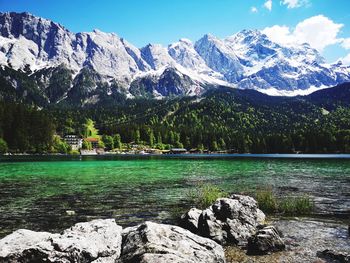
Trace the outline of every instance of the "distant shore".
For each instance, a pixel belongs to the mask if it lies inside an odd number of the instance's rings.
[[[0,159],[9,159],[21,157],[37,157],[41,156],[46,157],[59,157],[80,158],[89,157],[87,158],[95,157],[99,159],[114,157],[118,158],[129,157],[143,157],[176,158],[267,158],[290,159],[350,159],[350,154],[335,154],[331,153],[313,154],[264,154],[238,153],[231,154],[225,153],[190,153],[172,154],[168,154],[128,153],[117,153],[107,152],[102,154],[73,154],[41,153],[35,154],[19,153],[0,155]]]

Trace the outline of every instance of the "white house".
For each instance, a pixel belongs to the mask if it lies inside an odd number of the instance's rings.
[[[71,146],[72,150],[78,150],[82,148],[83,139],[76,135],[68,135],[64,136],[64,139],[67,144]]]

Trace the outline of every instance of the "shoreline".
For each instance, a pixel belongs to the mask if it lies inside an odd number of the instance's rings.
[[[193,208],[181,216],[181,221],[171,224],[145,220],[135,226],[127,227],[120,225],[116,219],[112,218],[103,219],[99,218],[76,222],[73,226],[59,232],[42,229],[38,232],[27,229],[17,229],[4,237],[0,237],[0,244],[4,245],[2,251],[0,245],[0,262],[6,262],[10,259],[27,259],[31,262],[44,258],[72,258],[72,251],[79,251],[73,256],[83,258],[88,254],[91,262],[134,262],[142,261],[128,261],[128,258],[138,259],[150,254],[150,259],[141,262],[180,262],[181,258],[195,262],[249,263],[302,262],[326,262],[328,256],[337,256],[348,258],[350,249],[349,223],[334,221],[319,221],[309,217],[297,218],[266,218],[264,213],[258,209],[256,201],[249,196],[233,195],[228,198],[218,198],[208,209],[200,210]],[[238,213],[238,217],[233,225],[230,214]],[[220,209],[215,210],[214,207],[226,207],[228,211]],[[228,230],[232,235],[224,235]],[[342,263],[349,261],[333,261]],[[272,235],[271,228],[275,231]],[[211,217],[205,217],[209,213]]]
[[[115,157],[119,158],[126,157],[126,158],[133,157],[140,157],[145,158],[149,157],[168,158],[181,158],[185,159],[198,158],[216,158],[237,159],[241,158],[252,159],[262,159],[266,158],[277,159],[350,159],[350,154],[319,153],[315,154],[282,154],[278,153],[274,154],[257,154],[245,153],[241,154],[237,153],[233,154],[219,153],[199,153],[194,154],[190,153],[178,154],[151,154],[129,153],[120,154],[120,153],[89,154],[47,154],[49,153],[37,154],[17,153],[15,154],[10,154],[0,155],[0,161],[7,159],[22,157],[56,157],[58,158],[63,157],[63,158],[67,157],[75,159],[80,159],[86,157],[90,158],[93,157],[97,159]]]

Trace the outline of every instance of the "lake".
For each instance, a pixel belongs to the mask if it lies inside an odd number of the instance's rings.
[[[82,156],[8,156],[0,157],[0,238],[19,228],[26,228],[38,231],[58,231],[67,228],[77,222],[100,218],[115,218],[118,224],[128,226],[147,220],[169,223],[175,222],[173,214],[180,210],[191,206],[188,197],[188,192],[202,184],[209,183],[217,185],[225,191],[246,193],[253,192],[258,188],[271,188],[279,195],[311,195],[316,207],[314,217],[346,219],[350,217],[350,155],[220,155],[214,156],[188,155],[186,156]],[[75,215],[67,215],[68,210],[75,211]]]

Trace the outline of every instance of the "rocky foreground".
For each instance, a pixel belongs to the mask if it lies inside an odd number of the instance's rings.
[[[205,210],[192,209],[181,217],[181,227],[150,222],[146,222],[134,227],[124,228],[116,224],[115,219],[97,220],[77,224],[59,234],[44,232],[37,232],[21,229],[0,240],[0,263],[7,262],[19,262],[24,263],[35,262],[57,262],[64,263],[68,262],[121,263],[190,263],[259,262],[350,262],[349,254],[330,249],[320,250],[309,255],[303,250],[289,249],[299,246],[298,242],[304,242],[308,246],[317,246],[313,249],[321,248],[328,234],[324,232],[318,233],[319,243],[305,240],[297,240],[298,232],[307,233],[302,224],[289,230],[290,234],[284,237],[277,227],[264,224],[265,216],[263,212],[258,209],[256,201],[251,197],[239,195],[233,195],[229,198],[221,198]],[[343,240],[339,243],[339,247],[346,249],[350,247]],[[276,222],[280,227],[284,224]]]

